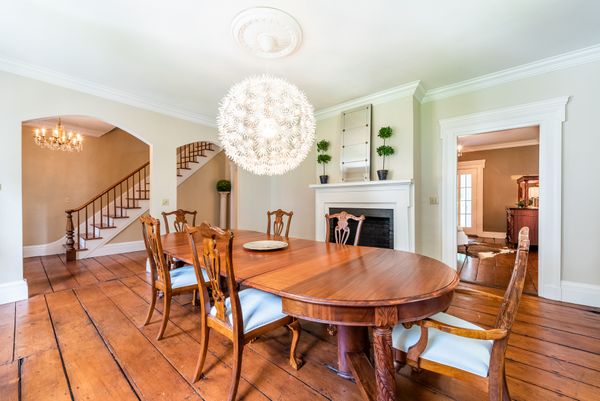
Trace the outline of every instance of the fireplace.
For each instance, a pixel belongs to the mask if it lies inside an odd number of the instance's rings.
[[[360,245],[382,247],[414,252],[414,221],[413,188],[411,180],[351,182],[312,185],[309,187],[315,191],[315,238],[323,242],[326,237],[326,232],[332,228],[325,224],[324,215],[344,210],[355,215],[365,214],[366,219],[363,225],[360,241]],[[354,232],[354,223],[351,223],[352,232]],[[350,237],[349,243],[353,243],[353,237]]]
[[[394,249],[394,234],[393,209],[359,208],[329,208],[329,214],[339,213],[345,211],[356,216],[364,215],[366,219],[363,223],[359,240],[358,245]],[[358,223],[353,220],[349,220],[350,235],[347,244],[353,244]],[[334,229],[337,223],[337,219],[332,219],[329,226],[330,236],[330,241],[335,243]]]

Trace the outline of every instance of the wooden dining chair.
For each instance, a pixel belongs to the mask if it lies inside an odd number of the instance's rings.
[[[353,245],[358,245],[361,232],[362,225],[365,220],[364,214],[358,217],[344,211],[333,214],[325,214],[326,224],[326,243],[330,242],[330,221],[333,219],[337,219],[337,223],[334,229],[334,239],[336,244],[346,244],[350,236],[349,220],[353,220],[358,222]]]
[[[169,317],[172,296],[184,293],[189,293],[193,294],[193,303],[195,299],[195,293],[198,288],[198,284],[195,272],[193,266],[189,265],[174,269],[170,269],[172,260],[166,257],[163,251],[160,230],[160,221],[148,215],[142,215],[140,219],[142,226],[143,237],[147,253],[150,266],[151,278],[151,287],[152,295],[150,305],[144,325],[147,325],[151,321],[159,290],[163,295],[163,300],[164,304],[163,311],[162,323],[157,336],[157,340],[161,340],[165,331]]]
[[[268,221],[267,231],[267,235],[271,235],[271,228],[273,228],[273,234],[276,236],[282,236],[283,231],[285,226],[285,238],[289,237],[289,232],[292,218],[293,214],[293,210],[288,212],[281,209],[278,209],[274,211],[267,211]],[[284,216],[287,216],[287,221],[284,225]],[[273,222],[272,221],[272,216],[275,216]]]
[[[187,228],[192,255],[199,286],[201,305],[201,344],[199,357],[193,377],[193,383],[201,379],[208,346],[210,329],[212,329],[225,336],[233,342],[233,370],[227,400],[235,400],[241,371],[242,355],[244,345],[264,333],[285,325],[291,332],[292,336],[289,358],[290,365],[297,370],[302,364],[302,359],[295,354],[301,332],[301,328],[298,320],[283,313],[281,297],[252,288],[239,290],[235,279],[232,256],[233,233],[203,222],[199,227]],[[211,307],[206,281],[211,289],[215,306]],[[200,259],[206,268],[207,276],[202,273]]]
[[[474,295],[478,295],[501,301],[500,307],[494,328],[487,330],[459,318],[443,312],[435,314],[430,318],[411,324],[400,324],[394,327],[392,337],[395,359],[401,366],[407,363],[415,370],[424,369],[455,378],[471,382],[481,390],[488,391],[489,399],[494,401],[511,400],[505,376],[505,355],[512,326],[518,309],[524,286],[529,248],[529,229],[525,227],[520,230],[517,253],[511,278],[504,297],[481,291],[460,288],[455,291]]]
[[[164,220],[166,233],[170,233],[169,224],[169,216],[175,215],[173,223],[173,227],[175,232],[181,232],[185,231],[185,226],[189,223],[186,216],[191,216],[191,226],[196,226],[196,221],[197,211],[189,211],[181,209],[177,209],[177,210],[169,212],[161,212]]]
[[[349,220],[353,220],[358,222],[353,245],[357,246],[360,238],[362,225],[366,218],[362,215],[358,217],[343,210],[342,212],[333,214],[325,214],[326,226],[326,243],[330,243],[330,234],[331,220],[337,219],[337,223],[334,229],[334,241],[338,244],[347,244],[350,234]],[[337,326],[332,324],[328,324],[326,329],[328,334],[332,336],[337,335]]]

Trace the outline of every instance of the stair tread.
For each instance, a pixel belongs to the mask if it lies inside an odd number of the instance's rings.
[[[120,219],[129,218],[129,216],[121,216],[107,215],[103,215],[103,217],[107,217],[113,219]]]
[[[116,228],[116,226],[112,226],[96,224],[91,225],[96,228],[103,229],[112,229]]]
[[[144,200],[150,200],[150,198],[146,198],[134,197],[127,197],[129,198],[125,198],[127,199],[135,201]]]
[[[141,207],[137,206],[138,207],[132,206],[116,206],[116,208],[123,209],[141,209]]]
[[[94,236],[94,234],[87,234],[89,235],[84,234],[80,234],[80,237],[85,240],[86,240],[103,239],[103,237],[99,236]]]

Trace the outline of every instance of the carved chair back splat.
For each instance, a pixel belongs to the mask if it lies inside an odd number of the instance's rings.
[[[267,231],[267,235],[271,235],[271,227],[273,230],[273,234],[276,236],[282,236],[285,226],[285,237],[289,237],[289,232],[293,215],[293,211],[288,212],[281,209],[278,209],[274,211],[267,211],[268,221]],[[288,217],[287,218],[287,222],[284,224],[284,216]],[[275,216],[273,221],[272,216]]]
[[[358,217],[344,211],[334,214],[325,214],[326,226],[326,242],[330,242],[330,221],[333,219],[337,219],[337,223],[334,229],[334,239],[337,244],[346,244],[350,236],[349,220],[357,221],[358,222],[353,245],[358,245],[361,232],[362,225],[365,220],[364,214]]]
[[[177,209],[177,210],[169,212],[161,212],[164,220],[166,233],[170,233],[168,217],[174,215],[173,227],[176,232],[181,232],[185,231],[186,223],[187,225],[196,226],[196,219],[197,211],[189,211],[181,209]],[[191,225],[186,216],[191,216]]]

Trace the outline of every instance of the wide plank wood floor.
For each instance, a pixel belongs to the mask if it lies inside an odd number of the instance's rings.
[[[195,383],[190,383],[199,347],[198,310],[191,305],[189,297],[177,297],[163,341],[154,340],[161,317],[161,304],[150,325],[142,326],[150,298],[143,251],[66,263],[61,255],[25,259],[25,275],[29,283],[30,300],[0,306],[0,400],[148,400],[221,400],[225,397],[231,370],[231,344],[217,333],[211,334],[205,379]],[[600,310],[524,296],[508,349],[507,373],[512,397],[517,400],[600,400]],[[336,361],[335,337],[328,336],[323,325],[302,321],[303,332],[299,347],[306,363],[298,372],[288,367],[286,355],[291,340],[285,329],[275,331],[250,344],[245,350],[238,399],[251,400],[361,400],[354,384],[331,373],[324,365]],[[402,400],[483,400],[487,397],[459,381],[425,373],[417,374],[404,367],[396,377]],[[493,325],[498,304],[482,298],[456,295],[449,312],[483,326]],[[500,293],[500,289],[485,289]]]

